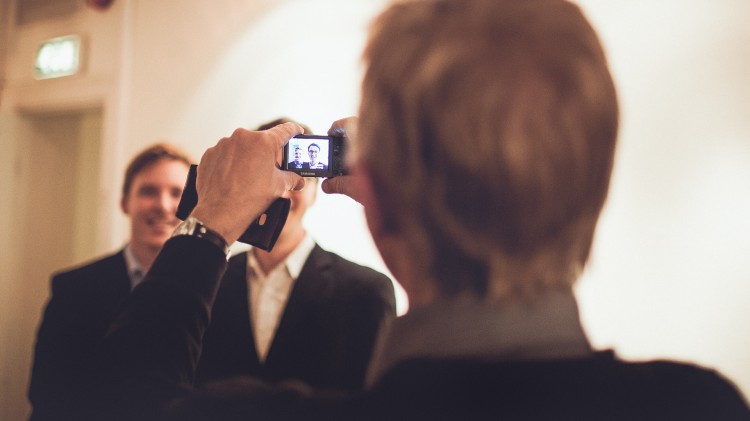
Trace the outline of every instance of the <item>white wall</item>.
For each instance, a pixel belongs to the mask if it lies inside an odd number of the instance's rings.
[[[635,359],[665,357],[697,362],[721,370],[750,396],[750,313],[746,308],[750,298],[750,122],[750,28],[747,24],[750,3],[745,0],[703,1],[699,0],[578,0],[601,34],[618,85],[622,110],[621,136],[610,198],[598,232],[592,263],[579,289],[585,323],[596,345],[614,348],[623,356]]]
[[[0,216],[7,226],[1,237],[0,302],[0,421],[24,420],[28,414],[26,396],[35,332],[49,288],[48,277],[53,267],[59,269],[84,258],[76,253],[104,252],[110,241],[105,222],[111,219],[112,207],[104,205],[108,194],[104,180],[110,179],[114,122],[112,116],[118,90],[122,8],[115,6],[106,14],[85,10],[57,19],[16,26],[14,21],[15,3],[4,0],[0,18],[3,44],[0,77],[0,168]],[[40,42],[47,39],[76,33],[83,38],[86,61],[83,71],[78,75],[62,79],[39,81],[34,80],[34,55]],[[27,117],[41,113],[69,113],[85,109],[103,110],[105,117],[90,113],[81,123],[61,122],[57,124],[32,123]],[[89,155],[100,150],[105,162],[75,169],[64,165],[75,156]],[[86,206],[86,212],[58,225],[48,215],[60,218],[71,206]],[[72,227],[85,218],[94,228],[71,234]],[[78,186],[94,193],[90,197],[78,198],[72,194]],[[81,184],[71,179],[75,173],[87,178]],[[54,197],[59,197],[62,206],[49,206]],[[87,145],[89,139],[102,140],[100,145]],[[44,127],[41,137],[35,129]],[[46,175],[35,170],[45,167]],[[68,189],[64,195],[57,185]],[[55,190],[57,195],[46,195]],[[89,171],[99,167],[102,171]]]

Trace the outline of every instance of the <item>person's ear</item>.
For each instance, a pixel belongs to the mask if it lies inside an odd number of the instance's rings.
[[[354,178],[357,184],[356,189],[358,193],[360,201],[364,208],[366,220],[373,239],[376,240],[387,234],[389,230],[384,216],[386,211],[383,207],[385,201],[378,197],[370,172],[363,165],[358,165],[355,170],[358,175]]]
[[[129,211],[128,204],[127,195],[123,194],[121,197],[120,203],[120,207],[122,211],[125,215],[129,215]]]
[[[407,293],[410,305],[415,307],[433,302],[438,297],[438,292],[434,282],[426,277],[426,272],[419,258],[406,239],[400,223],[394,216],[395,208],[390,206],[390,201],[379,192],[376,182],[365,168],[359,167],[357,177],[357,189],[361,203],[364,207],[368,227],[381,257],[391,273],[402,286]]]

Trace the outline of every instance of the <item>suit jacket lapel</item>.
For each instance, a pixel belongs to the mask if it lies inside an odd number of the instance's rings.
[[[294,284],[267,355],[266,362],[272,362],[281,353],[285,353],[287,348],[284,343],[298,335],[297,326],[305,321],[310,313],[310,308],[315,308],[318,301],[317,291],[329,280],[330,257],[316,244]]]
[[[131,289],[131,283],[125,259],[124,249],[114,255],[115,259],[112,260],[112,267],[110,273],[115,274],[113,281],[114,285],[112,288],[113,292],[122,297],[128,294]]]
[[[241,344],[241,348],[245,349],[251,362],[255,364],[260,364],[257,354],[254,336],[251,324],[248,297],[248,289],[246,276],[247,266],[247,254],[243,253],[232,260],[222,281],[222,293],[221,297],[224,301],[220,307],[225,311],[221,314],[223,325],[230,326],[232,330],[230,334]]]
[[[123,249],[118,252],[95,263],[96,270],[88,273],[85,285],[87,287],[78,291],[87,300],[91,301],[85,305],[91,308],[94,313],[92,322],[97,326],[97,330],[102,336],[106,333],[120,306],[130,292],[131,286]]]

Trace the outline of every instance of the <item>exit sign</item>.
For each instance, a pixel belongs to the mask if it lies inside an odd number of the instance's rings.
[[[54,38],[41,43],[36,53],[35,66],[35,78],[42,79],[54,78],[73,75],[79,71],[81,46],[80,37],[74,35]]]

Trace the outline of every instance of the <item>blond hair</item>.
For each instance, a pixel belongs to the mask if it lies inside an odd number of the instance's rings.
[[[562,0],[444,0],[440,1],[413,1],[394,5],[375,21],[365,53],[366,66],[358,131],[358,152],[372,179],[387,224],[403,232],[414,250],[419,250],[425,274],[438,282],[439,290],[448,295],[467,291],[498,299],[575,282],[588,257],[597,220],[606,197],[612,168],[618,122],[618,111],[615,90],[601,45],[594,31],[576,6]]]

